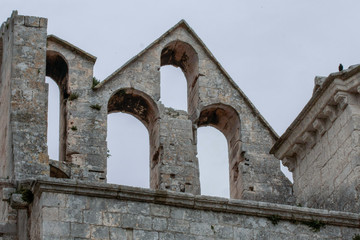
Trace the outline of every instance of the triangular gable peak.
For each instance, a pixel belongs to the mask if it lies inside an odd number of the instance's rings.
[[[194,165],[191,171],[186,171],[189,177],[195,179],[189,186],[185,192],[198,192],[196,149],[197,128],[205,126],[211,126],[216,128],[225,135],[228,145],[228,150],[230,174],[230,190],[232,198],[268,200],[275,202],[288,202],[291,185],[280,170],[278,160],[269,154],[270,149],[277,139],[277,135],[250,101],[230,77],[201,40],[185,21],[181,21],[94,88],[97,96],[104,101],[103,106],[107,105],[107,113],[120,112],[129,113],[142,120],[147,119],[150,136],[150,158],[152,162],[151,169],[157,177],[151,184],[154,188],[167,186],[171,188],[173,180],[167,180],[166,171],[163,167],[171,162],[176,165],[172,160],[178,158],[180,152],[185,153],[181,158],[186,159],[190,165]],[[170,65],[181,68],[187,81],[187,113],[168,108],[160,102],[160,67]],[[183,182],[185,178],[180,177],[175,181]],[[183,143],[178,144],[168,145],[172,141]],[[257,182],[257,187],[254,191],[253,182]],[[266,171],[261,167],[255,166],[266,166]],[[268,174],[264,178],[264,171]],[[187,139],[186,143],[181,140]],[[161,163],[166,160],[166,164]]]
[[[94,63],[96,63],[95,62],[97,58],[94,56],[66,41],[54,35],[50,35],[47,37],[47,41],[49,42],[53,42],[60,45],[65,48],[73,52],[74,52],[88,60]]]
[[[223,75],[226,80],[228,85],[236,91],[241,97],[244,102],[249,108],[249,112],[253,113],[268,131],[275,140],[279,137],[277,134],[243,92],[232,79],[199,37],[187,23],[185,20],[181,20],[174,26],[138,54],[128,61],[98,85],[96,86],[95,90],[100,89],[109,84],[116,79],[122,78],[121,76],[127,71],[129,71],[130,66],[139,62],[145,64],[152,63],[146,61],[146,55],[151,55],[153,58],[157,54],[159,55],[154,66],[159,70],[162,65],[172,64],[171,63],[163,64],[160,55],[162,51],[170,43],[174,41],[180,41],[193,47],[199,55],[202,55],[199,60],[199,72],[190,82],[188,78],[188,84],[195,86],[197,78],[201,77],[210,78],[211,74],[207,74],[208,71],[207,66],[204,66],[204,59],[208,60],[212,66],[211,67],[216,69],[219,74]],[[149,89],[142,89],[156,100],[158,100],[160,93],[155,89],[149,91]],[[124,85],[134,87],[133,83],[128,83]],[[191,95],[191,90],[188,89],[188,94]],[[189,113],[191,116],[191,107],[189,107]],[[157,83],[151,86],[156,88]],[[233,105],[229,101],[228,105]],[[157,53],[153,53],[154,49]],[[205,85],[208,81],[204,81]],[[190,98],[194,96],[187,96]],[[195,116],[199,118],[199,115]]]

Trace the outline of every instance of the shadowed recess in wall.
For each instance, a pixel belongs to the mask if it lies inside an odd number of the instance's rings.
[[[148,128],[150,123],[152,122],[156,114],[157,109],[154,109],[154,105],[150,104],[150,103],[143,94],[138,91],[131,89],[126,90],[122,89],[115,93],[110,99],[108,103],[108,113],[121,112],[125,112],[131,114],[137,118]]]

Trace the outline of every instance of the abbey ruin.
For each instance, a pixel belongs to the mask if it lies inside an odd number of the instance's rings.
[[[95,57],[59,37],[47,34],[47,18],[22,16],[15,11],[1,26],[0,35],[0,240],[49,239],[125,239],[319,239],[360,239],[360,66],[353,66],[340,72],[332,73],[327,77],[317,77],[312,98],[283,135],[279,137],[222,67],[201,40],[185,21],[181,21],[99,84],[93,84],[93,70]],[[145,125],[149,133],[150,151],[149,157],[150,173],[150,189],[111,184],[107,184],[107,115],[114,112],[123,112],[133,115]],[[223,133],[228,142],[230,199],[201,195],[197,154],[197,128],[210,125]],[[187,80],[188,111],[178,111],[160,103],[160,66],[171,65],[181,68]],[[45,76],[51,77],[60,88],[60,159],[49,159],[47,147],[47,122],[48,100],[48,86],[45,82]],[[293,185],[280,170],[281,162],[294,174]]]

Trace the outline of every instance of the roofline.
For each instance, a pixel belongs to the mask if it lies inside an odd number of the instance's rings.
[[[116,75],[124,69],[130,64],[140,57],[149,49],[162,40],[168,35],[172,32],[179,27],[183,25],[199,44],[204,48],[206,53],[210,58],[217,66],[220,70],[226,77],[229,81],[231,85],[235,88],[244,99],[245,101],[250,107],[258,118],[264,125],[269,131],[273,138],[276,140],[280,137],[278,135],[275,131],[260,113],[245,94],[233,80],[230,76],[217,60],[211,52],[204,43],[183,18],[175,25],[163,34],[157,39],[149,45],[143,50],[124,64],[114,72],[110,75],[103,81],[94,88],[99,89],[106,83],[109,81]]]
[[[95,62],[97,58],[89,53],[81,49],[66,41],[54,35],[48,35],[47,39],[49,42],[49,40],[57,43],[72,51],[74,51],[76,52],[87,59],[95,63]]]
[[[167,31],[154,41],[150,44],[144,49],[136,55],[129,60],[116,70],[99,84],[97,85],[96,86],[94,89],[98,89],[102,87],[103,85],[109,81],[120,72],[133,62],[144,54],[147,50],[151,48],[156,44],[162,40],[169,34],[177,28],[183,23],[186,21],[182,19],[175,25]]]
[[[282,145],[289,137],[292,133],[294,129],[298,127],[298,126],[302,121],[311,109],[315,104],[316,102],[323,94],[328,88],[335,79],[340,79],[344,81],[345,80],[360,72],[360,64],[358,65],[354,65],[343,71],[339,72],[332,73],[327,77],[322,85],[313,95],[309,101],[302,110],[299,114],[287,129],[284,134],[280,137],[271,149],[269,153],[274,154]]]

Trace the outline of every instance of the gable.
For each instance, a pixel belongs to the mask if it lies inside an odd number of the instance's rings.
[[[108,77],[95,88],[100,89],[115,79],[120,78],[125,79],[119,76],[133,67],[139,68],[139,63],[150,65],[158,70],[161,66],[166,64],[177,65],[181,67],[187,78],[189,87],[201,88],[205,91],[209,91],[209,89],[204,89],[209,82],[214,80],[219,82],[217,83],[218,90],[213,88],[210,91],[216,92],[217,98],[221,97],[223,101],[232,97],[226,95],[219,87],[227,86],[235,91],[244,102],[250,110],[267,130],[274,140],[278,139],[278,135],[263,117],[247,97],[244,92],[240,89],[202,41],[186,22],[185,20],[182,20],[166,32],[142,51],[127,62]],[[169,61],[167,54],[170,52],[165,50],[172,44],[170,43],[178,41],[185,45],[187,44],[194,48],[198,55],[198,63],[199,69],[188,77],[183,67],[180,62]],[[155,90],[147,93],[151,96],[154,96],[155,100],[158,100],[160,92]],[[194,113],[195,110],[189,112],[189,115],[194,119],[199,117],[199,113]],[[151,76],[147,75],[146,79],[140,79],[146,82],[148,78],[158,78],[155,73]],[[203,102],[204,107],[208,104],[212,104],[217,103],[218,100],[213,99],[212,102],[205,103]],[[232,105],[234,103],[228,100],[226,104]],[[201,86],[195,86],[198,80],[199,80]],[[183,50],[178,50],[184,52],[184,46],[180,47],[176,46]],[[188,94],[191,95],[192,90],[188,88]],[[200,103],[196,102],[195,104],[197,108]],[[144,67],[141,71],[147,71]],[[190,96],[190,98],[197,98],[195,96]],[[151,84],[159,85],[159,83],[153,83]],[[226,79],[220,82],[219,79]],[[235,93],[230,93],[228,94],[232,95]]]

